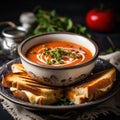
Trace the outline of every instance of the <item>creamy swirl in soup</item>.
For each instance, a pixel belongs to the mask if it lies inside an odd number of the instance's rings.
[[[36,62],[40,64],[56,66],[71,66],[77,64],[82,63],[89,60],[89,59],[93,57],[92,56],[91,52],[86,48],[78,44],[70,42],[64,41],[50,41],[48,42],[43,44],[39,44],[31,48],[27,51],[26,56],[27,58],[34,62]]]

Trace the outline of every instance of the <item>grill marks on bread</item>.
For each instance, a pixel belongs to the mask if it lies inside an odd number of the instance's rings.
[[[20,99],[25,101],[29,101],[30,103],[37,104],[35,103],[40,104],[53,104],[60,100],[63,95],[63,90],[60,88],[56,88],[45,86],[41,84],[37,81],[31,78],[26,72],[21,72],[25,70],[20,71],[19,67],[20,66],[16,64],[16,65],[13,66],[18,68],[14,68],[13,73],[9,73],[4,76],[2,80],[2,86],[6,87],[4,88],[9,88],[11,92],[12,92],[14,96]]]
[[[91,100],[96,99],[107,93],[112,87],[114,82],[116,79],[116,72],[115,68],[111,68],[106,70],[105,70],[95,74],[91,77],[88,78],[85,83],[83,83],[79,85],[77,85],[67,89],[66,92],[66,96],[68,99],[76,104],[80,104],[84,102],[90,101]]]
[[[93,100],[98,98],[104,95],[110,90],[111,90],[115,80],[116,80],[116,69],[113,67],[102,71],[94,74],[90,77],[87,78],[84,83],[81,83],[74,86],[63,88],[65,89],[61,88],[46,86],[41,84],[37,81],[31,78],[31,76],[29,76],[22,65],[23,64],[14,64],[11,66],[12,72],[5,75],[4,76],[2,80],[2,86],[6,88],[9,88],[11,92],[12,92],[14,96],[22,100],[27,101],[34,104],[45,104],[43,105],[49,104],[53,104],[57,102],[63,97],[71,101],[75,104],[79,104]]]

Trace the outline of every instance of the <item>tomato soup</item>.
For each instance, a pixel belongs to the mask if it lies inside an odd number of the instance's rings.
[[[26,57],[32,61],[40,64],[56,66],[70,66],[81,63],[88,61],[88,60],[93,57],[92,56],[91,52],[86,48],[78,44],[70,42],[64,41],[51,41],[47,42],[43,44],[39,44],[29,49],[26,54]]]

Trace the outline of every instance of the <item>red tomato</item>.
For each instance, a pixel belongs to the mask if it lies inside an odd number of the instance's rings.
[[[101,10],[94,8],[96,9],[93,9],[89,11],[88,12],[86,16],[86,23],[89,28],[95,31],[100,32],[108,32],[112,30],[113,30],[113,29],[115,26],[116,22],[116,18],[115,13],[111,10],[105,10],[101,11]]]

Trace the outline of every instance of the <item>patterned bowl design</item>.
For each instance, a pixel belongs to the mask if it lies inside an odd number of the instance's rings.
[[[52,86],[61,86],[59,87],[71,85],[82,80],[88,76],[94,67],[95,66],[95,62],[98,56],[98,48],[97,44],[93,41],[83,36],[72,33],[64,32],[56,32],[54,33],[49,33],[33,36],[23,41],[20,45],[18,49],[18,52],[20,56],[22,63],[27,72],[35,79],[39,81],[43,84],[49,85]],[[91,52],[93,56],[91,59],[86,62],[72,66],[48,66],[40,64],[38,64],[27,59],[25,56],[26,51],[33,46],[38,44],[43,43],[51,39],[55,39],[60,41],[62,40],[67,41],[74,42],[83,46],[89,49]]]

